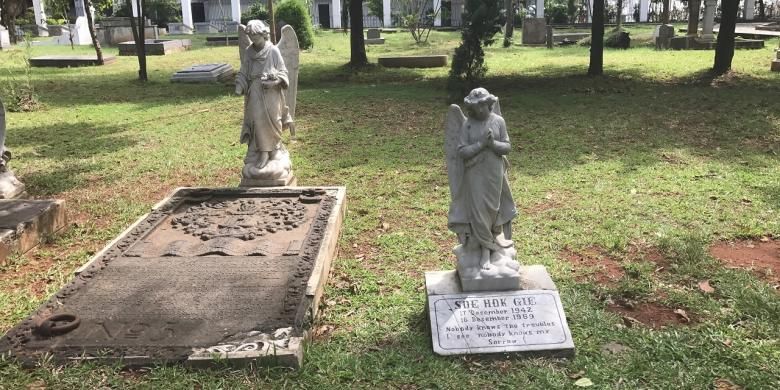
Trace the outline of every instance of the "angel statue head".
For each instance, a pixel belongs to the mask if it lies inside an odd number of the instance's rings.
[[[498,98],[490,93],[484,88],[475,88],[464,99],[465,106],[470,117],[477,118],[484,120],[489,116],[493,108],[494,103],[497,102]]]
[[[254,45],[259,48],[262,48],[268,40],[270,36],[270,29],[268,25],[264,22],[259,20],[250,20],[245,27],[245,31],[252,43]]]
[[[511,222],[517,213],[510,189],[507,174],[508,163],[506,156],[511,150],[506,124],[501,114],[498,98],[483,88],[475,88],[464,100],[469,117],[465,116],[458,105],[450,105],[445,126],[445,146],[451,194],[451,201],[448,219],[448,228],[458,235],[459,245],[453,250],[458,259],[458,272],[465,289],[464,279],[480,279],[510,277],[518,277],[519,263],[515,260],[516,254],[511,237]]]

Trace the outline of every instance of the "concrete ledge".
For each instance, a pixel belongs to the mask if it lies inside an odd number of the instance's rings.
[[[429,56],[410,56],[388,57],[379,57],[378,61],[379,65],[392,68],[422,68],[443,67],[447,67],[448,55],[431,55]]]
[[[30,65],[34,67],[71,67],[94,66],[98,65],[96,56],[84,55],[75,55],[71,56],[65,55],[51,55],[49,56],[42,56],[30,58]],[[104,65],[107,65],[116,62],[116,56],[104,55]]]
[[[380,44],[384,44],[385,42],[385,38],[367,38],[363,41],[365,41],[365,44],[371,45]]]
[[[52,235],[66,226],[67,222],[63,200],[36,200],[14,199],[12,200],[0,200],[0,264],[4,264],[8,256],[13,253],[24,253],[35,247],[46,237]]]
[[[213,46],[238,46],[238,36],[227,36],[223,37],[211,36],[206,38],[206,45]]]

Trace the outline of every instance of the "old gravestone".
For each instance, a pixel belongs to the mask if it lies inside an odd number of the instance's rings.
[[[523,21],[522,44],[529,45],[544,45],[546,41],[546,20],[543,18],[525,18]]]
[[[224,189],[194,188],[178,189],[93,257],[72,280],[27,318],[10,330],[0,341],[0,353],[9,353],[26,364],[34,364],[47,355],[59,362],[86,360],[116,361],[129,366],[174,362],[203,366],[218,362],[241,365],[257,360],[294,367],[300,366],[303,356],[303,342],[323,291],[335,251],[344,209],[346,190],[342,187],[325,188]]]
[[[385,39],[381,37],[380,29],[376,28],[368,28],[366,34],[365,44],[383,44],[385,43]]]
[[[498,353],[526,353],[536,355],[573,356],[574,344],[557,288],[544,267],[540,265],[520,266],[511,235],[511,221],[517,214],[508,181],[505,156],[512,150],[497,98],[483,88],[476,88],[464,99],[469,117],[464,116],[459,106],[451,105],[445,124],[445,147],[452,202],[449,209],[448,226],[458,237],[459,244],[453,251],[457,258],[457,270],[425,272],[428,312],[431,325],[433,349],[439,355]]]

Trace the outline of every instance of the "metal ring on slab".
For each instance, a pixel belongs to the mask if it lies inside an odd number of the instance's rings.
[[[65,334],[77,328],[80,324],[80,318],[73,314],[65,313],[60,313],[45,318],[38,322],[35,327],[36,333],[45,336],[53,336]],[[59,322],[65,322],[62,324],[56,324]]]

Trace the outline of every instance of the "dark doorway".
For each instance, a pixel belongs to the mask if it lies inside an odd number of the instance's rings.
[[[448,27],[452,25],[451,21],[452,13],[452,1],[442,1],[441,4],[440,15],[441,13],[441,26]]]
[[[318,4],[318,12],[319,22],[322,28],[331,28],[330,17],[330,4]]]
[[[206,22],[205,9],[204,3],[193,3],[195,2],[191,3],[191,4],[193,23]]]

